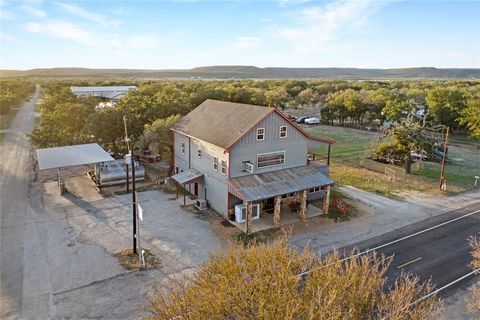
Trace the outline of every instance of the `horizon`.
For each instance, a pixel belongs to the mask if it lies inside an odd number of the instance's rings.
[[[142,2],[125,1],[119,2],[91,1],[61,2],[28,0],[26,1],[0,2],[0,36],[2,47],[0,51],[0,70],[23,70],[53,68],[173,70],[196,68],[206,66],[255,66],[259,68],[336,68],[381,69],[426,68],[449,69],[480,69],[480,1],[408,1],[396,0],[374,1],[337,0],[329,1],[287,0],[254,2],[250,1],[188,1]]]
[[[8,69],[0,68],[0,71],[26,71],[39,70],[46,69],[44,70],[63,69],[75,69],[98,70],[116,70],[139,71],[187,71],[200,68],[230,67],[243,67],[247,68],[270,69],[349,69],[366,70],[370,69],[375,70],[393,70],[397,69],[401,70],[410,69],[433,69],[442,70],[455,69],[459,69],[466,70],[464,69],[480,70],[480,67],[465,68],[451,67],[442,68],[430,66],[414,66],[410,67],[388,68],[372,68],[350,67],[343,66],[327,67],[292,67],[272,66],[260,67],[252,65],[209,65],[207,66],[198,66],[190,68],[171,68],[157,69],[135,68],[99,68],[79,67],[75,66],[57,67],[44,67],[24,69]]]

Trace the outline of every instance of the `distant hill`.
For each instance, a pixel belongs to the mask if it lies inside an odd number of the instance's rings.
[[[341,79],[480,79],[480,69],[455,68],[447,69],[441,69],[429,67],[414,68],[380,69],[338,68],[288,68],[274,67],[260,68],[253,66],[208,66],[189,69],[156,70],[134,69],[99,69],[77,68],[66,68],[34,69],[22,71],[18,70],[0,70],[0,77],[26,77],[49,78],[119,78],[142,79],[236,79],[260,79],[293,78]]]

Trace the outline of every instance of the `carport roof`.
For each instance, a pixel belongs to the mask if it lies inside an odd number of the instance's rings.
[[[96,143],[86,144],[40,149],[36,149],[37,158],[40,170],[50,169],[95,163],[115,160],[107,152]]]

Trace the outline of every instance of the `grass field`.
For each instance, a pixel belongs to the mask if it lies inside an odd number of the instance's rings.
[[[396,198],[400,192],[411,190],[430,193],[439,193],[440,163],[428,162],[423,162],[415,165],[413,173],[405,176],[403,166],[393,166],[381,164],[367,158],[372,148],[383,135],[375,132],[369,132],[348,128],[319,125],[317,126],[305,126],[306,131],[313,135],[333,140],[337,143],[332,148],[331,176],[338,185],[351,185],[369,191]],[[452,193],[457,193],[474,188],[474,175],[480,175],[480,149],[471,148],[471,144],[456,144],[449,147],[449,161],[446,166],[447,190]],[[396,173],[395,179],[385,174],[385,167],[393,169]]]

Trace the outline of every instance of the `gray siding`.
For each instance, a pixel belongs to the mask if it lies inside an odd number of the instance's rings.
[[[224,153],[224,149],[206,142],[183,135],[175,132],[174,138],[175,148],[175,166],[184,171],[193,168],[204,174],[203,182],[198,184],[198,198],[207,200],[210,207],[220,213],[225,215],[227,211],[227,194],[228,190],[227,185],[228,163],[228,153]],[[223,160],[227,162],[226,175],[221,174],[221,161]],[[213,157],[219,157],[218,172],[213,169]],[[193,194],[194,192],[194,183],[186,186],[187,190]],[[181,155],[181,143],[185,142],[185,154]],[[198,156],[198,149],[202,150],[202,157]]]
[[[244,166],[243,161],[249,161],[254,164],[254,173],[259,173],[300,166],[307,164],[307,145],[308,139],[287,121],[276,113],[273,113],[264,119],[254,128],[238,141],[231,151],[231,163],[230,172],[231,178],[251,174],[247,172],[243,172]],[[258,154],[267,153],[278,151],[285,151],[285,164],[283,165],[269,167],[260,169],[256,167]],[[265,139],[257,142],[256,137],[257,128],[265,128]],[[287,138],[279,138],[280,126],[287,126]]]

